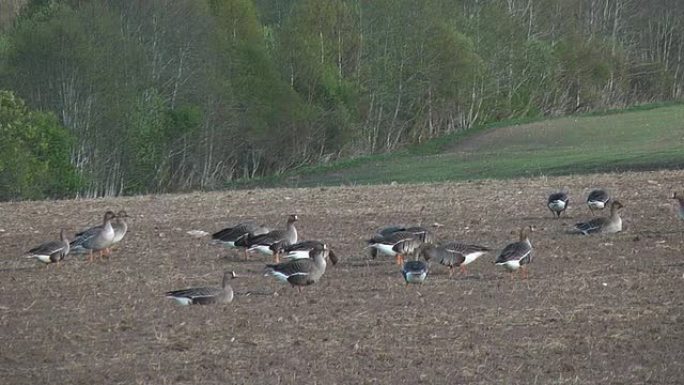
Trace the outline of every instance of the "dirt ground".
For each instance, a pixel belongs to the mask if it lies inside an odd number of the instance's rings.
[[[674,216],[671,191],[684,188],[684,171],[652,172],[425,185],[252,190],[94,200],[0,203],[0,384],[394,384],[684,384],[684,223]],[[248,218],[279,228],[289,213],[298,213],[300,238],[327,240],[340,257],[340,264],[329,267],[320,282],[301,292],[261,275],[266,258],[253,255],[248,262],[238,253],[207,244],[209,239],[187,235],[188,230],[215,231]],[[434,230],[441,240],[457,240],[491,246],[495,251],[469,265],[469,276],[448,277],[446,268],[433,264],[425,285],[406,287],[391,258],[369,259],[362,248],[375,229],[387,224],[420,224],[428,226],[443,224]],[[35,244],[58,237],[60,226],[73,232],[100,221],[105,209],[127,209],[131,230],[111,259],[89,263],[81,257],[69,256],[61,266],[43,264],[19,256]],[[624,203],[625,230],[618,235],[585,237],[566,233],[573,223],[591,216],[583,202],[590,187],[605,187]],[[163,291],[194,286],[218,286],[223,270],[234,270],[248,277],[232,280],[239,295],[228,305],[182,307],[163,297]],[[536,250],[528,281],[512,281],[506,272],[492,264],[500,249],[516,238],[509,232],[529,223],[537,228],[530,238]],[[572,201],[566,217],[555,220],[545,206],[547,195],[560,187],[569,187]]]

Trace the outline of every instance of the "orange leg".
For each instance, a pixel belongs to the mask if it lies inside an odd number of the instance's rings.
[[[466,266],[462,264],[461,266],[460,264],[460,270],[461,274],[467,274],[466,267]]]
[[[396,264],[400,266],[403,266],[404,260],[403,255],[399,254],[398,254],[396,256]]]

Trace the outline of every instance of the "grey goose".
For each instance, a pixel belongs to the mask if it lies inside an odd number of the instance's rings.
[[[338,258],[331,248],[321,241],[313,240],[306,240],[291,244],[285,244],[282,242],[275,243],[269,247],[276,254],[281,255],[281,259],[286,260],[292,260],[297,259],[310,258],[310,251],[317,247],[324,247],[328,249],[327,255],[333,265],[338,264]]]
[[[298,239],[298,234],[294,223],[298,220],[298,216],[293,214],[288,216],[286,229],[277,229],[263,234],[243,237],[235,242],[235,246],[247,247],[248,251],[256,251],[266,255],[274,255],[276,264],[279,262],[279,254],[272,251],[271,246],[276,243],[280,243],[283,245],[287,245],[297,243]]]
[[[88,260],[92,262],[93,260],[93,252],[97,251],[101,257],[103,252],[111,246],[114,239],[115,233],[111,223],[116,215],[111,211],[107,211],[104,216],[103,223],[102,225],[92,227],[86,230],[76,234],[76,236],[70,243],[71,252],[81,254],[86,253],[90,254]]]
[[[402,268],[401,272],[406,284],[422,284],[425,280],[427,276],[428,272],[428,266],[426,262],[418,260],[411,260],[405,262]]]
[[[273,276],[279,281],[289,283],[294,287],[296,286],[301,293],[301,287],[316,283],[322,276],[325,272],[327,263],[326,258],[328,250],[326,244],[318,245],[311,249],[309,258],[295,259],[286,262],[275,264],[268,264],[264,271],[264,276]]]
[[[513,273],[521,268],[521,273],[526,279],[528,275],[526,264],[527,265],[532,262],[532,251],[533,249],[529,238],[529,234],[532,230],[532,226],[525,226],[520,230],[519,241],[507,245],[500,253],[495,262],[495,265],[502,266],[511,272],[511,278],[514,278]]]
[[[596,233],[616,233],[622,231],[622,220],[618,211],[624,207],[619,201],[613,200],[611,204],[611,212],[609,217],[602,217],[594,218],[585,222],[576,223],[574,232],[586,235]]]
[[[197,287],[165,292],[165,297],[175,300],[178,304],[186,306],[189,305],[205,305],[218,303],[222,304],[232,302],[234,295],[232,287],[229,283],[230,279],[236,278],[237,276],[234,271],[225,271],[223,277],[221,287]]]
[[[70,245],[64,229],[61,229],[60,234],[60,241],[55,240],[44,243],[29,250],[26,256],[28,258],[34,258],[46,264],[53,263],[58,263],[68,255],[70,250]]]
[[[490,249],[484,246],[454,242],[451,242],[441,245],[426,244],[421,246],[420,253],[426,261],[434,260],[443,265],[449,267],[449,276],[452,276],[455,267],[460,267],[461,273],[466,274],[466,266],[481,256],[487,253]]]
[[[599,189],[593,189],[589,194],[587,198],[587,204],[593,216],[595,210],[600,210],[604,209],[610,200],[610,196],[605,190]]]
[[[552,213],[558,219],[561,215],[567,208],[569,204],[569,198],[566,192],[558,192],[557,193],[553,193],[548,197],[547,206]]]
[[[368,245],[367,248],[375,249],[377,253],[387,255],[391,257],[395,257],[397,265],[403,266],[405,256],[413,254],[417,251],[418,247],[423,243],[420,236],[408,231],[397,231],[385,236],[377,234],[367,241]]]
[[[221,245],[227,248],[243,248],[245,253],[246,258],[248,254],[246,244],[236,243],[247,238],[268,233],[270,230],[266,227],[262,225],[258,225],[250,221],[239,223],[232,227],[228,227],[216,232],[211,235],[213,244]]]

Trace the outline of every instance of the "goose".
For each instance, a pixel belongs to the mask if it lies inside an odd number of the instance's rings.
[[[285,246],[282,242],[277,242],[270,246],[271,250],[276,254],[282,255],[281,259],[288,260],[293,260],[297,259],[310,258],[310,251],[316,247],[321,246],[319,247],[327,246],[322,242],[314,240],[307,240]],[[333,265],[337,265],[338,259],[332,249],[328,248],[328,256]]]
[[[671,198],[672,199],[676,200],[678,204],[677,210],[678,216],[681,220],[684,220],[684,196],[680,195],[679,195],[676,191]]]
[[[104,216],[103,224],[98,226],[92,227],[82,232],[76,234],[76,238],[71,241],[70,245],[72,253],[78,253],[82,254],[88,252],[89,256],[88,261],[93,262],[93,252],[96,251],[102,256],[103,251],[110,247],[114,239],[115,233],[111,223],[113,218],[116,216],[112,211],[107,211]]]
[[[116,221],[112,223],[112,227],[114,231],[114,237],[112,243],[112,245],[119,243],[123,239],[127,232],[128,226],[126,220],[129,216],[127,214],[125,210],[120,210],[116,215]]]
[[[410,261],[406,261],[404,264],[401,272],[407,285],[411,283],[417,283],[422,284],[425,280],[427,276],[428,272],[428,266],[426,262],[417,260]]]
[[[421,254],[426,261],[433,259],[441,264],[449,267],[449,276],[452,276],[455,267],[460,267],[461,273],[466,274],[466,266],[481,256],[487,253],[491,249],[482,246],[455,242],[451,242],[440,246],[429,244],[421,246]]]
[[[419,237],[413,233],[405,231],[398,231],[383,237],[379,234],[378,234],[369,240],[367,248],[375,249],[377,254],[378,252],[396,258],[396,262],[399,266],[403,266],[404,260],[404,256],[408,254],[413,254],[422,243]]]
[[[609,194],[604,190],[600,189],[596,189],[591,191],[587,198],[587,204],[593,216],[595,214],[593,210],[601,210],[605,208],[608,203],[610,199]]]
[[[243,222],[231,227],[225,228],[212,234],[212,244],[217,244],[229,248],[237,248],[242,247],[235,244],[241,239],[247,237],[252,237],[268,233],[270,230],[262,225],[260,226],[253,222]],[[247,248],[244,247],[245,257],[248,257]]]
[[[66,257],[70,250],[70,245],[64,229],[61,229],[60,234],[60,241],[49,241],[29,250],[26,256],[28,258],[35,258],[41,262],[45,263],[46,265],[50,263],[58,263]]]
[[[389,226],[379,229],[376,234],[371,238],[371,241],[381,242],[385,237],[390,237],[393,233],[402,232],[407,232],[413,234],[423,243],[430,243],[434,241],[434,234],[429,230],[421,226],[413,226],[409,227],[401,226]],[[372,247],[370,249],[370,254],[373,259],[376,258],[379,251],[378,248]]]
[[[235,242],[236,246],[241,246],[248,247],[248,251],[257,251],[266,255],[275,255],[275,263],[279,263],[279,254],[272,251],[271,246],[272,245],[279,242],[283,245],[287,245],[297,243],[298,239],[298,235],[294,223],[298,220],[298,216],[293,214],[288,217],[286,230],[273,230],[264,234],[244,237]]]
[[[564,192],[558,192],[550,195],[547,202],[547,206],[552,213],[558,218],[560,217],[562,213],[566,210],[569,204],[569,199],[568,195]]]
[[[576,223],[574,232],[586,235],[594,233],[616,233],[622,231],[622,221],[618,211],[624,207],[619,201],[615,200],[611,204],[611,213],[609,217],[598,217],[585,222]]]
[[[278,281],[290,283],[293,287],[296,286],[301,293],[301,287],[316,283],[322,276],[325,272],[326,268],[326,257],[328,250],[327,245],[326,244],[316,245],[310,250],[310,258],[296,259],[281,263],[275,264],[268,264],[263,272],[265,276],[274,276]]]
[[[238,277],[234,271],[226,271],[223,276],[222,285],[220,288],[216,287],[200,287],[169,291],[165,293],[166,298],[173,299],[179,304],[184,306],[196,304],[203,305],[218,303],[224,304],[232,302],[234,295],[232,287],[229,284],[229,280]]]
[[[511,272],[511,279],[515,278],[513,274],[516,270],[521,269],[521,274],[527,279],[528,274],[526,265],[532,262],[532,246],[529,238],[529,234],[532,230],[532,226],[525,226],[520,231],[520,237],[518,242],[508,244],[501,252],[495,261],[495,265],[502,266]]]

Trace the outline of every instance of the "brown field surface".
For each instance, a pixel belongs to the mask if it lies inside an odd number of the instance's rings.
[[[684,384],[684,224],[673,215],[672,190],[684,188],[684,171],[652,172],[417,185],[249,190],[91,200],[0,203],[0,384],[447,384]],[[289,213],[298,213],[300,238],[328,240],[340,258],[339,265],[330,266],[320,282],[301,292],[260,275],[267,258],[256,256],[245,262],[239,253],[208,244],[208,239],[189,236],[187,230],[215,231],[248,218],[280,228]],[[446,268],[434,264],[425,285],[406,287],[396,266],[385,256],[371,261],[364,251],[364,240],[384,224],[443,224],[435,230],[438,238],[485,244],[496,250],[469,265],[469,276],[448,277]],[[58,237],[59,226],[74,232],[99,221],[105,209],[128,210],[130,232],[110,259],[88,263],[81,257],[69,256],[60,266],[43,264],[19,256],[33,245]],[[583,202],[590,187],[604,187],[623,202],[624,231],[618,235],[585,237],[565,233],[575,222],[591,215]],[[239,295],[229,305],[180,307],[163,296],[164,291],[193,286],[217,286],[224,269],[248,275],[232,282]],[[500,250],[515,238],[509,232],[529,223],[537,228],[530,238],[536,250],[528,281],[511,280],[506,272],[491,264]],[[555,220],[545,206],[549,192],[568,186],[572,201],[567,217]]]

